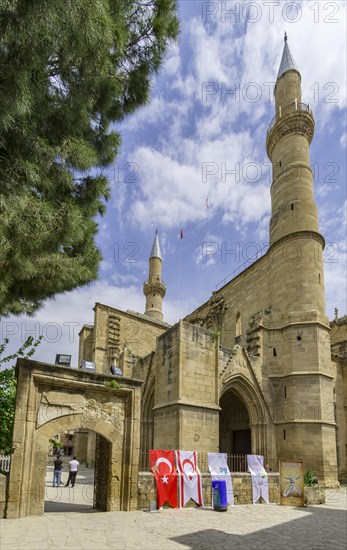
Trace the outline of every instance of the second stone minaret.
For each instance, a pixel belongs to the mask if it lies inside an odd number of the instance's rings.
[[[145,315],[157,320],[161,321],[163,320],[162,305],[162,301],[166,293],[166,287],[161,278],[162,270],[162,261],[158,235],[158,231],[156,229],[156,234],[154,240],[151,253],[149,260],[149,276],[148,281],[144,282],[143,291],[146,297],[146,304]]]

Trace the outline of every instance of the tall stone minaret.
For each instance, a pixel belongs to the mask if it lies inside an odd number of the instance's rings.
[[[323,258],[324,240],[318,230],[318,214],[313,192],[313,175],[310,165],[310,146],[314,131],[314,118],[308,105],[301,102],[301,77],[292,57],[285,34],[284,49],[275,87],[275,115],[269,127],[266,143],[268,155],[272,163],[273,175],[271,190],[272,215],[270,223],[269,276],[271,308],[271,320],[269,324],[267,356],[264,364],[269,366],[269,377],[276,395],[275,400],[278,408],[274,413],[274,422],[276,429],[276,443],[278,458],[293,460],[303,460],[306,466],[314,470],[318,478],[329,484],[336,484],[337,477],[333,375],[332,377],[329,326],[325,311]]]
[[[149,276],[148,281],[144,282],[143,291],[146,297],[146,304],[145,315],[161,321],[163,320],[162,305],[162,301],[166,293],[166,287],[161,278],[162,268],[162,260],[157,229],[156,232],[149,261]]]
[[[281,309],[287,311],[316,311],[320,320],[326,322],[325,306],[323,262],[322,253],[325,242],[318,229],[318,213],[313,191],[313,175],[310,165],[310,146],[314,131],[314,118],[308,105],[301,102],[301,77],[289,49],[286,34],[284,48],[274,92],[276,112],[268,131],[266,143],[267,153],[272,163],[273,179],[271,190],[272,216],[270,223],[270,245],[274,254],[282,260],[273,265],[273,292],[281,303]]]

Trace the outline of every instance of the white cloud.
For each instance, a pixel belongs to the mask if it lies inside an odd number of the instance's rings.
[[[195,264],[200,264],[208,267],[216,264],[219,259],[221,247],[222,240],[221,238],[210,233],[207,233],[203,239],[202,244],[197,247],[194,252],[193,257]]]

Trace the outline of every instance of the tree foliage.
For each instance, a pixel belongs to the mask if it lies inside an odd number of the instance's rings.
[[[15,410],[16,390],[16,386],[15,365],[5,370],[0,370],[0,452],[7,454],[12,454],[12,439]],[[5,363],[12,361],[18,358],[30,358],[34,353],[42,338],[42,335],[36,340],[30,336],[16,353],[2,357],[9,342],[7,337],[0,346],[0,366]]]
[[[110,191],[107,179],[99,172],[114,161],[121,138],[113,126],[148,101],[151,76],[158,70],[170,40],[177,38],[178,28],[175,0],[0,0],[0,311],[0,315],[32,313],[38,309],[46,298],[96,280],[101,255],[94,242],[97,227],[95,216],[103,213]]]

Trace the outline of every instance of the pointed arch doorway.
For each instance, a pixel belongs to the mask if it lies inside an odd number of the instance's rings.
[[[266,425],[267,427],[265,407],[261,396],[257,390],[247,378],[240,374],[236,374],[227,380],[221,388],[220,406],[219,437],[219,451],[228,454],[229,468],[233,471],[247,471],[247,465],[246,454],[257,454],[266,455],[267,441]]]
[[[221,409],[220,416],[220,426],[219,431],[220,451],[232,456],[229,459],[229,466],[232,471],[244,471],[246,468],[245,459],[244,457],[252,452],[251,443],[251,432],[249,418],[249,414],[246,405],[236,392],[230,389],[221,396],[220,405]]]

